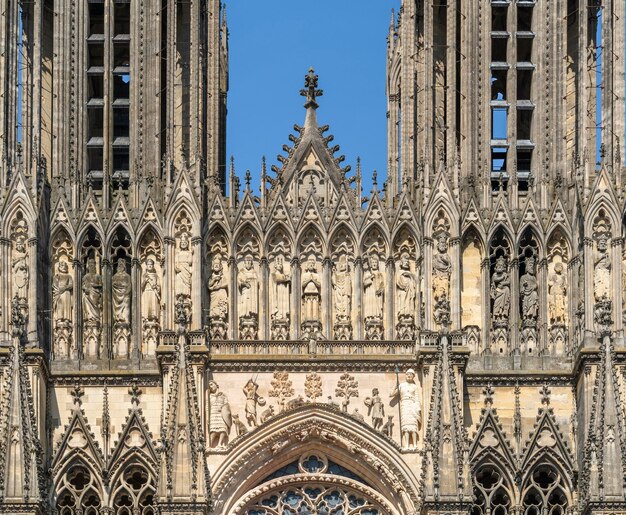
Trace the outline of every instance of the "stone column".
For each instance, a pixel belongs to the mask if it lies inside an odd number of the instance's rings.
[[[493,348],[491,340],[492,336],[492,319],[491,308],[490,285],[490,259],[488,257],[482,260],[481,265],[482,286],[481,299],[483,303],[482,310],[482,325],[481,340],[479,347],[484,353],[486,350],[488,354],[492,354]]]
[[[73,303],[74,307],[73,316],[73,326],[72,343],[76,350],[76,359],[85,359],[85,350],[83,346],[83,329],[82,296],[82,283],[83,267],[81,261],[75,258],[72,262],[73,269],[74,289]],[[72,349],[70,346],[70,358],[75,358],[72,355]]]
[[[584,314],[585,324],[585,337],[587,332],[594,327],[594,310],[595,300],[593,284],[594,286],[594,274],[595,270],[594,263],[594,250],[593,239],[585,236],[584,241],[584,258],[583,263],[588,265],[584,267],[585,282],[584,295],[585,316]]]
[[[320,320],[322,324],[322,334],[329,339],[334,339],[333,330],[333,325],[332,314],[333,310],[332,303],[332,280],[331,276],[332,272],[331,257],[324,257],[322,264],[322,281]]]
[[[622,303],[623,296],[622,287],[622,275],[624,272],[622,269],[622,258],[623,238],[616,237],[611,240],[610,257],[612,265],[611,284],[613,302],[613,316],[614,330],[618,333],[623,330]]]
[[[136,258],[131,258],[131,282],[132,286],[131,297],[131,318],[130,322],[131,332],[131,348],[129,358],[136,361],[140,359],[141,354],[142,336],[141,295],[141,262]]]
[[[10,343],[11,339],[9,323],[11,318],[10,279],[10,259],[11,243],[9,238],[4,237],[0,239],[0,311],[1,323],[0,327],[1,335],[0,340],[4,343]]]
[[[112,315],[111,276],[111,262],[107,259],[102,259],[101,264],[101,272],[103,286],[101,326],[100,335],[100,352],[99,359],[109,360],[111,356],[111,343]]]
[[[354,262],[355,279],[353,299],[353,311],[352,322],[354,330],[354,338],[357,340],[364,340],[363,301],[363,272],[362,259],[361,257],[357,257]]]
[[[389,257],[386,261],[386,278],[384,306],[384,319],[385,327],[384,331],[385,339],[390,340],[395,339],[395,326],[397,322],[397,319],[394,308],[395,300],[395,261],[393,257]]]
[[[27,243],[29,262],[28,307],[27,337],[29,346],[38,346],[37,324],[39,316],[37,309],[38,305],[37,297],[38,293],[38,255],[37,238],[30,238]],[[45,306],[42,301],[41,306]]]
[[[165,305],[163,314],[162,327],[169,330],[174,329],[175,323],[174,318],[176,300],[175,295],[176,288],[175,284],[176,280],[175,267],[175,258],[176,240],[172,237],[164,237],[164,265],[165,273],[164,282],[162,290],[162,301]]]
[[[291,262],[291,311],[290,316],[291,322],[290,339],[295,340],[299,339],[300,332],[301,292],[300,264],[298,258],[293,258]]]
[[[432,285],[432,266],[433,238],[428,237],[424,239],[424,252],[423,256],[424,288],[422,300],[424,304],[424,314],[423,329],[430,330],[434,329],[434,309]]]
[[[451,315],[451,330],[461,330],[461,245],[461,241],[459,237],[449,238],[449,250],[452,266],[449,291]]]
[[[538,308],[537,327],[537,346],[536,351],[538,355],[549,355],[549,342],[548,327],[549,323],[548,316],[548,263],[547,259],[543,259],[538,263],[537,270],[538,294],[538,300],[539,304]]]
[[[238,306],[238,284],[237,280],[238,270],[236,261],[234,257],[230,257],[228,260],[229,276],[228,298],[229,306],[229,316],[227,316],[226,322],[229,328],[228,333],[231,339],[235,340],[239,339],[239,329],[238,327],[239,323],[237,310]]]
[[[191,239],[192,261],[192,279],[191,298],[192,306],[191,310],[192,314],[192,318],[190,328],[194,330],[202,328],[202,290],[205,284],[202,275],[202,239],[199,237],[194,237]]]
[[[508,350],[511,355],[520,355],[520,333],[519,329],[520,311],[519,267],[519,260],[516,258],[510,261],[508,265],[510,281],[510,291],[511,295],[510,310],[508,324]]]
[[[271,286],[269,279],[269,267],[267,257],[262,257],[259,265],[260,271],[259,298],[259,319],[258,335],[259,339],[264,340],[269,339],[269,330],[271,322],[269,314],[269,295]]]

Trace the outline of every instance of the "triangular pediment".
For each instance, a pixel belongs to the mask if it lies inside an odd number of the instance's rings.
[[[514,470],[515,466],[515,454],[508,439],[500,421],[496,410],[492,408],[484,408],[471,445],[469,454],[471,462],[475,462],[480,461],[483,457],[497,455],[509,468],[509,470]]]
[[[522,455],[522,459],[521,466],[522,470],[527,470],[542,456],[547,453],[564,466],[566,471],[571,471],[574,467],[574,459],[564,439],[554,415],[552,408],[542,408],[539,412],[538,416],[528,440],[526,441]]]
[[[115,476],[117,468],[124,465],[133,456],[139,457],[150,464],[154,470],[158,468],[158,459],[156,450],[154,446],[153,437],[152,433],[148,429],[147,424],[140,409],[135,408],[130,410],[110,457],[111,466],[110,471],[111,476]]]
[[[68,458],[72,458],[78,456],[85,461],[100,470],[104,467],[105,461],[103,453],[98,444],[82,409],[74,409],[72,416],[69,423],[65,428],[53,458],[52,465],[53,473],[56,474]]]

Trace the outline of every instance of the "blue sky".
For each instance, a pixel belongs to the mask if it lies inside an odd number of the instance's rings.
[[[387,139],[385,82],[386,40],[392,7],[397,9],[401,0],[318,0],[314,1],[282,0],[234,0],[227,3],[227,16],[230,32],[230,87],[228,99],[227,153],[234,156],[237,173],[242,179],[247,168],[252,172],[254,192],[258,192],[261,157],[266,154],[269,166],[277,163],[276,157],[295,123],[302,125],[304,121],[304,100],[299,94],[306,73],[312,65],[319,76],[319,87],[325,91],[319,101],[318,118],[320,125],[327,124],[346,157],[344,164],[350,164],[354,173],[357,155],[361,157],[366,194],[371,186],[371,171],[377,169],[380,185],[386,174]]]

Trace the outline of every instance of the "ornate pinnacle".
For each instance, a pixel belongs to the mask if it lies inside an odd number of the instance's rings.
[[[305,88],[300,91],[300,96],[306,97],[307,101],[303,106],[308,109],[311,108],[316,109],[319,107],[316,101],[317,98],[323,95],[323,90],[317,89],[318,85],[318,75],[314,73],[314,69],[310,67],[309,73],[305,77]]]

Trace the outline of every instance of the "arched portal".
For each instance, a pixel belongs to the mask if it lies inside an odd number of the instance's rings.
[[[286,412],[257,430],[245,435],[232,450],[228,458],[213,476],[213,494],[216,507],[220,512],[242,515],[263,515],[313,513],[341,513],[353,515],[397,515],[414,512],[417,499],[418,480],[404,461],[400,459],[397,445],[348,415],[341,413],[329,406],[317,404]]]

